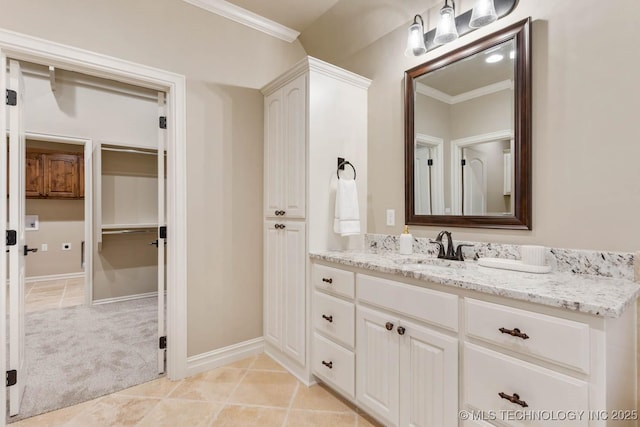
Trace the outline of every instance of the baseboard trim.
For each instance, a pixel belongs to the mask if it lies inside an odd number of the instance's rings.
[[[77,272],[75,273],[68,273],[51,275],[26,277],[25,280],[26,283],[30,283],[37,282],[53,280],[59,280],[77,278],[84,278],[86,272]]]
[[[190,376],[220,367],[248,357],[262,353],[264,350],[264,341],[263,337],[259,337],[208,352],[189,357],[187,359],[187,376]]]
[[[102,299],[93,301],[92,305],[97,305],[113,303],[127,301],[140,299],[152,297],[157,297],[157,290],[156,292],[152,292],[140,294],[131,295],[119,297],[109,298]]]

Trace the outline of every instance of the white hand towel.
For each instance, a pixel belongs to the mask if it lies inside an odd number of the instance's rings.
[[[360,234],[359,206],[358,201],[357,189],[355,180],[339,179],[337,183],[335,210],[334,228],[334,232],[343,236],[356,235]]]

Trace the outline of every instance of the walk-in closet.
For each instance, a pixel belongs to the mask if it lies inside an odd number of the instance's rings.
[[[8,388],[10,422],[68,406],[157,378],[165,369],[165,266],[166,258],[165,187],[166,165],[165,137],[166,127],[164,93],[153,90],[57,68],[48,64],[36,64],[23,61],[8,61],[9,87],[16,90],[18,102],[9,108],[9,209],[19,243],[23,239],[26,250],[9,254],[9,268],[13,273],[8,299],[9,347],[8,370],[16,370],[17,386]],[[68,292],[61,282],[75,276],[79,279],[73,289],[73,303],[41,304],[31,311],[27,309],[30,293],[38,283],[49,283],[53,288],[41,290],[33,299],[40,299],[54,289]],[[52,222],[57,223],[58,233],[43,233]]]

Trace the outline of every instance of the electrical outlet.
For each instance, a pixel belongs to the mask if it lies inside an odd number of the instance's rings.
[[[41,246],[41,252],[44,252],[48,251],[48,244],[44,243],[42,243]]]
[[[62,250],[65,251],[70,251],[71,249],[71,243],[62,243]]]
[[[389,226],[394,226],[395,224],[395,210],[393,209],[387,209],[386,214],[386,225]]]

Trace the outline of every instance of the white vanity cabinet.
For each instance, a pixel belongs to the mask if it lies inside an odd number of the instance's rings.
[[[426,322],[437,324],[447,324],[453,330],[457,329],[457,297],[367,275],[357,274],[356,369],[356,398],[358,404],[389,425],[396,426],[451,426],[458,422],[458,339],[427,326]],[[448,312],[442,318],[428,310],[414,314],[413,319],[407,316],[405,308],[413,303],[443,308],[442,313]],[[450,323],[448,310],[452,310],[456,322]]]
[[[313,290],[312,295],[312,323],[313,327],[312,360],[312,372],[324,382],[330,385],[352,401],[355,397],[355,356],[354,352],[355,336],[355,305],[353,300],[355,284],[355,277],[354,273],[316,264],[313,266],[312,277]]]
[[[637,426],[636,305],[630,306],[617,317],[604,317],[467,290],[404,277],[394,280],[395,276],[347,266],[327,265],[315,262],[313,275],[316,291],[355,307],[355,343],[350,347],[350,335],[315,331],[320,342],[312,348],[313,358],[320,354],[319,367],[328,360],[325,351],[327,343],[339,350],[334,359],[343,358],[341,376],[328,379],[321,369],[313,369],[319,379],[348,397],[368,413],[388,426],[445,427],[466,426],[538,427],[552,425],[596,427]],[[355,399],[340,382],[351,385],[355,377]],[[459,416],[459,410],[471,415],[467,419]],[[355,294],[349,284],[355,276]],[[323,307],[323,295],[318,300],[317,307]],[[355,358],[355,370],[349,370]]]

